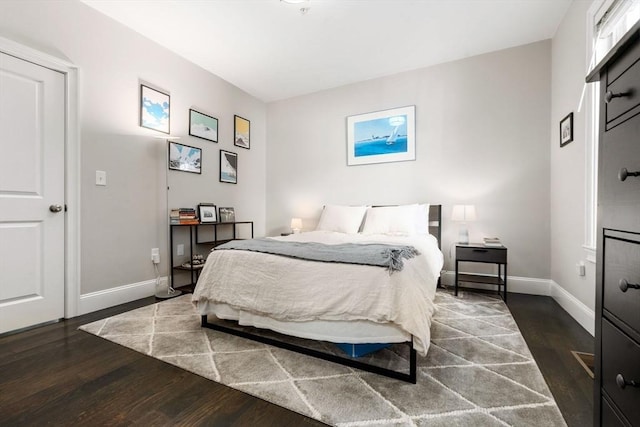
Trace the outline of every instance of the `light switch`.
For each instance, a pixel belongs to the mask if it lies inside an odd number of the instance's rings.
[[[103,171],[96,170],[96,185],[101,186],[105,186],[107,185],[106,180],[106,173],[107,172]]]

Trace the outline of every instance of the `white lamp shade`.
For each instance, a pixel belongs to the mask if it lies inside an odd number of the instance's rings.
[[[474,205],[453,205],[452,220],[457,221],[463,222],[474,221],[476,220],[476,211]]]
[[[296,231],[300,231],[302,228],[302,219],[300,218],[293,218],[292,217],[290,226],[292,230]]]

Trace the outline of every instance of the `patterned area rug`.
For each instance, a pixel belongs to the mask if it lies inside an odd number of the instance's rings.
[[[461,292],[457,298],[445,291],[439,291],[436,296],[437,310],[432,326],[432,343],[427,357],[418,357],[418,379],[415,385],[350,368],[200,327],[200,319],[190,301],[190,294],[84,325],[80,329],[268,401],[332,425],[348,427],[365,426],[527,426],[565,426],[565,422],[534,360],[507,307],[501,300],[480,294]],[[390,368],[406,367],[407,345],[398,345],[376,352],[370,359]],[[311,346],[338,353],[339,349],[330,343],[312,342]]]

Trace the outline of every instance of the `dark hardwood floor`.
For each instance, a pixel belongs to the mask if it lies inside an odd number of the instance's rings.
[[[77,330],[79,325],[156,302],[155,298],[148,298],[76,318],[18,333],[0,336],[0,426],[61,425],[132,425],[283,426],[324,425],[318,422],[118,345]],[[509,306],[569,425],[591,425],[592,401],[592,381],[571,354],[571,350],[593,352],[593,338],[585,331],[549,297],[509,294]]]

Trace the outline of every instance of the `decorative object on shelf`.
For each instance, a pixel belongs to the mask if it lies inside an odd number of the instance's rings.
[[[300,218],[293,218],[292,217],[290,226],[293,234],[296,234],[301,232],[302,226],[302,219]]]
[[[573,112],[572,112],[560,121],[560,147],[562,147],[573,141]]]
[[[229,152],[224,150],[220,150],[220,182],[228,183],[237,184],[237,169],[238,165],[237,158],[238,157],[237,153]]]
[[[415,106],[403,107],[351,116],[347,117],[347,162],[348,166],[367,164],[415,160]]]
[[[460,222],[459,232],[458,243],[467,244],[469,243],[469,236],[468,231],[467,222],[476,220],[476,211],[474,205],[454,205],[452,215],[452,221]]]
[[[196,268],[200,269],[203,268],[206,261],[203,255],[201,254],[194,254],[193,253],[191,262],[187,262],[182,264],[181,266],[185,268],[192,268],[196,269]]]
[[[218,143],[218,119],[208,115],[204,114],[190,108],[189,113],[189,135],[214,142]]]
[[[169,140],[168,148],[169,156],[168,154],[169,161],[168,165],[169,169],[200,174],[201,172],[201,156],[202,150],[199,148],[176,143]]]
[[[141,84],[140,97],[140,103],[141,107],[140,114],[140,126],[168,134],[170,133],[170,96],[167,94],[147,86]]]
[[[220,206],[219,211],[220,222],[235,222],[235,212],[233,207],[221,207]]]
[[[199,218],[201,223],[213,223],[217,222],[217,212],[216,205],[209,203],[200,203],[198,206],[198,212]]]
[[[234,114],[234,145],[240,147],[247,149],[250,149],[250,121]]]

